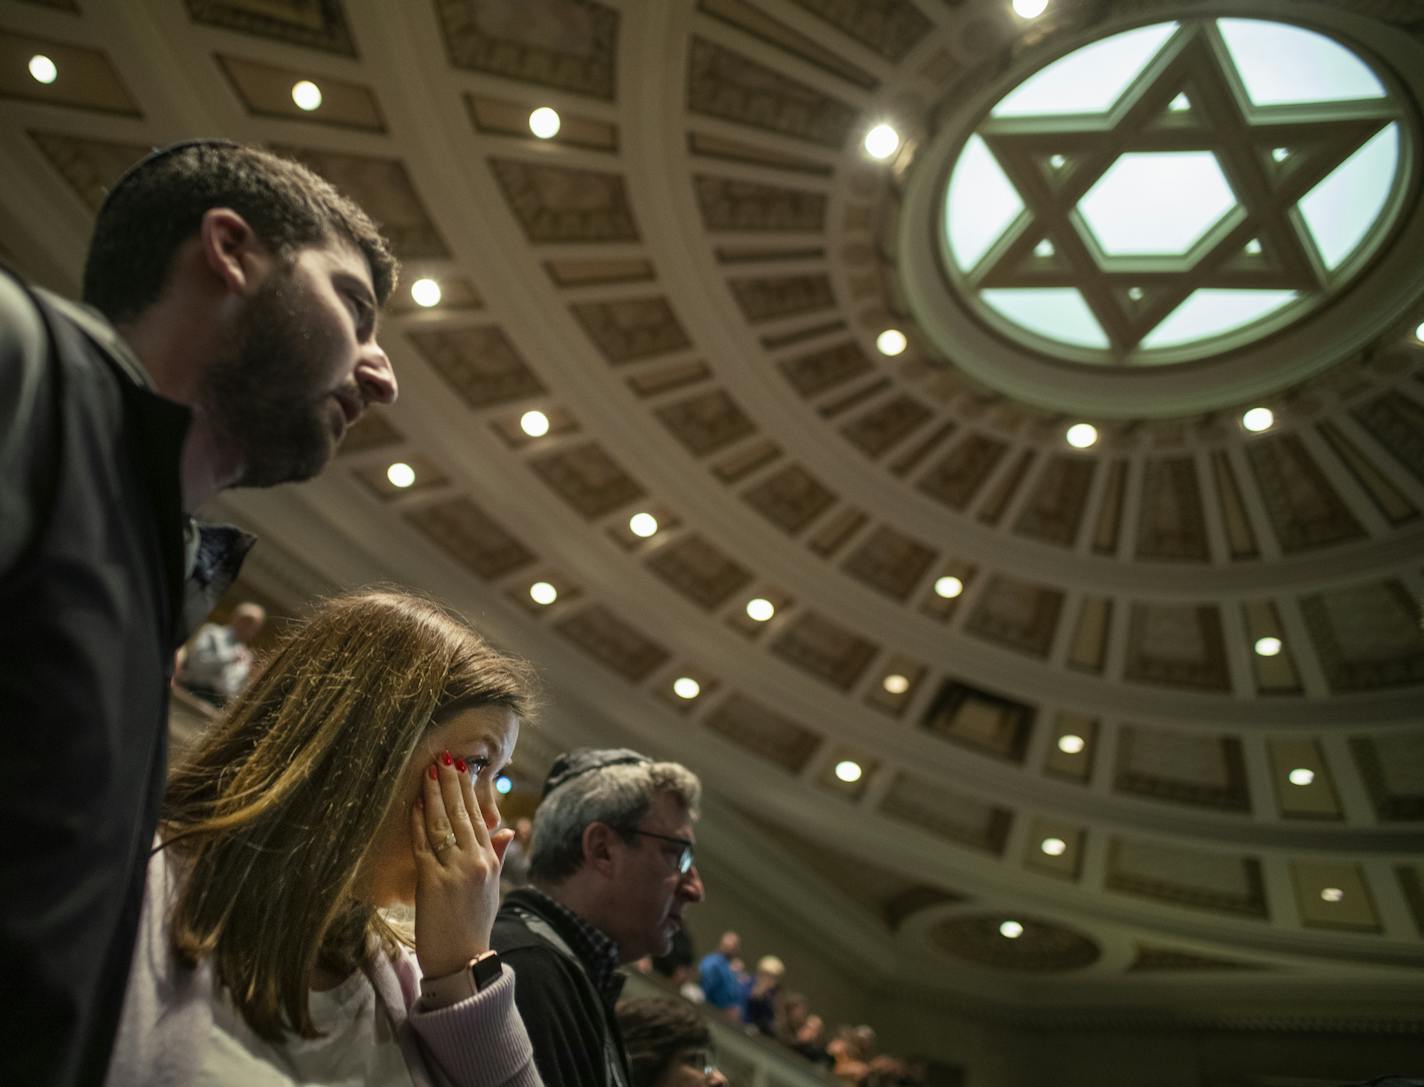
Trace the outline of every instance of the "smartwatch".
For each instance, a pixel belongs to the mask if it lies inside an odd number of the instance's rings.
[[[486,950],[473,958],[463,967],[452,973],[435,978],[425,977],[421,979],[421,1003],[429,1009],[443,1008],[469,998],[488,987],[500,976],[502,969],[498,953],[493,950]]]

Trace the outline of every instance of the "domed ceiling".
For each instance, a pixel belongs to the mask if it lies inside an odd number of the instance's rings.
[[[383,222],[412,281],[438,280],[441,300],[427,309],[402,288],[383,325],[401,400],[355,427],[334,467],[313,484],[225,495],[213,510],[262,533],[244,589],[290,610],[329,588],[385,578],[447,598],[544,670],[551,706],[512,768],[520,794],[564,745],[624,741],[692,764],[710,789],[701,835],[709,873],[773,904],[878,982],[1044,1009],[1284,1007],[1306,986],[1323,999],[1417,1005],[1424,954],[1424,369],[1419,106],[1424,90],[1424,9],[1411,1],[1120,3],[1054,1],[1032,21],[997,0],[410,0],[162,0],[124,5],[81,1],[0,6],[0,255],[41,282],[73,294],[92,216],[106,185],[149,146],[202,134],[256,141],[303,159]],[[1250,50],[1264,51],[1306,58],[1270,85]],[[879,161],[862,144],[875,124],[892,125],[899,143]],[[33,54],[51,57],[59,77],[42,85],[25,70]],[[558,111],[551,139],[530,132],[531,111]],[[1138,43],[1116,70],[1092,46]],[[320,87],[316,110],[293,103],[300,80]],[[1101,87],[1082,91],[1083,49]],[[1255,432],[1241,418],[1262,407],[1271,421]]]

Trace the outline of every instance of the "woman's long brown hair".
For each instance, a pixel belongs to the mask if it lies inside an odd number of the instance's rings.
[[[462,620],[428,599],[396,590],[366,590],[328,600],[285,636],[246,691],[213,723],[189,758],[171,773],[162,816],[164,847],[176,851],[180,883],[169,920],[179,958],[192,965],[207,956],[247,1022],[261,1037],[280,1041],[287,1031],[314,1038],[307,994],[317,966],[343,977],[365,960],[373,940],[390,955],[406,939],[356,894],[362,862],[396,795],[405,768],[425,731],[465,709],[501,705],[524,717],[531,709],[534,681],[530,666],[493,648]]]

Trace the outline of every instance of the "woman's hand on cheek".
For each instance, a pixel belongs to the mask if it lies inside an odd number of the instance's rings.
[[[499,876],[504,851],[512,834],[503,830],[491,838],[463,765],[444,753],[423,774],[421,792],[411,812],[411,842],[417,869],[415,934],[417,959],[425,976],[438,977],[456,972],[489,947],[490,932],[499,901]]]

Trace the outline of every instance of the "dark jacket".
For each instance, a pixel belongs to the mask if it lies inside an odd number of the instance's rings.
[[[532,1042],[536,1065],[546,1087],[627,1087],[629,1076],[626,1053],[612,1003],[599,995],[589,975],[589,967],[574,949],[584,946],[566,919],[546,907],[540,896],[527,890],[511,892],[500,907],[493,929],[491,945],[516,974],[516,1003]]]
[[[5,743],[0,778],[0,1083],[34,1086],[102,1083],[121,1007],[142,898],[147,851],[155,829],[165,776],[168,684],[174,652],[188,634],[189,616],[206,607],[235,571],[230,554],[215,561],[223,571],[185,608],[185,579],[191,558],[225,544],[195,535],[186,546],[178,460],[190,416],[186,408],[151,393],[141,369],[103,319],[53,297],[32,292],[0,269],[0,733]],[[249,546],[228,529],[237,553]]]

